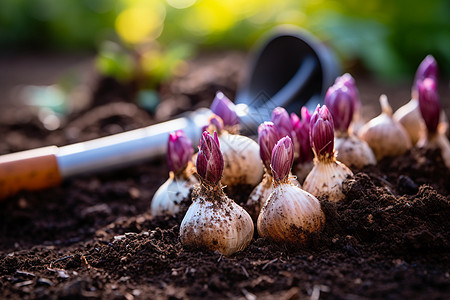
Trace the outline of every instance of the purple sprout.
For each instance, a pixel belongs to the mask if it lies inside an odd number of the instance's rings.
[[[311,147],[316,155],[317,159],[322,160],[332,159],[334,156],[334,125],[332,116],[325,104],[321,108],[319,104],[316,109],[311,118],[310,128],[310,135]]]
[[[202,135],[197,158],[197,171],[202,179],[202,181],[212,185],[218,184],[220,182],[222,175],[224,166],[224,162],[222,154],[220,150],[219,140],[218,139],[216,131],[213,138],[206,130]]]
[[[182,130],[178,130],[178,131],[170,133],[168,142],[167,151],[167,159],[170,170],[175,173],[178,174],[184,171],[188,163],[191,159],[194,151],[191,140],[187,136]]]
[[[329,110],[333,118],[334,126],[336,131],[340,133],[346,133],[353,119],[353,115],[355,110],[355,103],[354,94],[347,86],[343,85],[334,85],[328,89],[327,93],[325,97],[325,105]]]
[[[292,134],[293,128],[292,126],[290,117],[288,112],[282,107],[276,107],[272,112],[271,116],[271,120],[278,130],[280,137],[289,136],[292,140]]]
[[[239,124],[239,119],[235,110],[235,106],[233,102],[221,92],[218,91],[210,107],[211,111],[222,119],[225,126],[234,126]]]
[[[293,164],[294,156],[294,146],[290,137],[287,136],[280,139],[276,144],[273,149],[271,157],[271,164],[273,177],[276,182],[281,182],[287,180],[291,170]]]
[[[418,94],[419,108],[429,133],[436,133],[438,127],[441,108],[439,97],[437,89],[437,85],[434,79],[430,78],[426,78],[418,84]]]
[[[417,69],[415,76],[413,87],[413,93],[417,93],[418,92],[419,84],[426,78],[431,78],[435,81],[438,82],[438,66],[436,61],[432,55],[427,55],[423,61],[421,63]]]
[[[264,164],[269,171],[270,169],[270,165],[273,148],[279,139],[279,133],[275,125],[271,122],[265,122],[260,124],[258,128],[258,143],[260,147],[260,156]]]

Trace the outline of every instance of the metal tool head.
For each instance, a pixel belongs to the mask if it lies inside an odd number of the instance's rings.
[[[272,109],[280,105],[291,112],[300,113],[301,106],[306,106],[311,110],[321,103],[328,87],[332,85],[335,79],[340,73],[339,64],[331,51],[310,34],[301,28],[284,26],[275,28],[267,34],[256,44],[249,64],[244,74],[244,79],[237,93],[236,99],[237,109],[241,117],[241,123],[246,127],[251,127],[269,119]]]

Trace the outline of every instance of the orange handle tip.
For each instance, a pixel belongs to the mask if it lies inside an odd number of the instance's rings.
[[[59,185],[62,180],[59,170],[56,155],[59,147],[53,146],[41,148],[0,156],[0,200],[15,194],[21,190],[38,190]]]

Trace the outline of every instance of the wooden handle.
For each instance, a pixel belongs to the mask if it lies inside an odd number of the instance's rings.
[[[52,146],[0,156],[0,199],[3,199],[16,193],[21,190],[37,190],[58,185],[62,180],[57,164],[56,153],[59,147]]]

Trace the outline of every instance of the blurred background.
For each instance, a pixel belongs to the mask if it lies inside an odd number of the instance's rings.
[[[193,70],[190,60],[218,53],[213,60],[233,53],[234,58],[223,63],[240,64],[229,68],[239,69],[245,61],[245,55],[258,38],[269,29],[280,24],[293,24],[307,29],[336,52],[344,68],[356,77],[360,74],[387,83],[411,83],[417,66],[427,54],[432,54],[439,63],[441,76],[447,78],[450,73],[450,1],[444,0],[364,0],[341,0],[337,1],[309,0],[132,0],[1,0],[0,5],[0,98],[12,100],[25,99],[33,104],[50,107],[55,113],[64,114],[94,97],[101,102],[102,95],[131,97],[153,114],[165,93],[164,84]],[[160,118],[172,115],[166,112],[161,114]],[[78,101],[67,104],[74,96]]]

